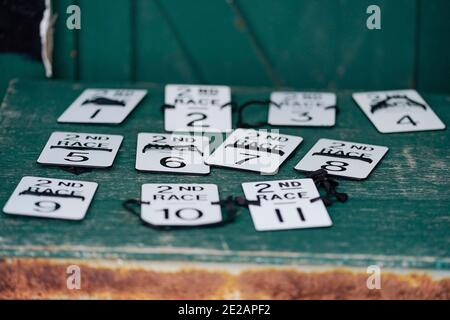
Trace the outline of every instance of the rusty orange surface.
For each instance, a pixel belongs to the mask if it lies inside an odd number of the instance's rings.
[[[381,289],[369,290],[366,285],[367,273],[335,269],[323,271],[300,271],[296,269],[262,268],[245,268],[236,273],[212,268],[190,268],[173,271],[163,271],[126,263],[111,266],[91,261],[71,261],[40,259],[0,259],[0,299],[7,299],[446,299],[450,299],[450,278],[433,279],[430,275],[413,273],[406,274],[382,273]],[[77,290],[67,289],[67,267],[74,264],[79,265],[81,272],[81,288]]]

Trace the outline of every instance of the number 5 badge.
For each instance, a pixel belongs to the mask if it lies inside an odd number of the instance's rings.
[[[123,136],[117,135],[110,135],[91,133],[53,132],[39,157],[37,161],[39,164],[63,166],[78,167],[83,167],[104,168],[111,167],[113,163],[123,139]]]

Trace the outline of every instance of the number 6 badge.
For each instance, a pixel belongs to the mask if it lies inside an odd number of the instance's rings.
[[[106,168],[111,167],[113,163],[123,139],[123,136],[117,135],[111,135],[91,133],[53,132],[39,157],[37,161],[39,164],[63,166],[76,167]]]

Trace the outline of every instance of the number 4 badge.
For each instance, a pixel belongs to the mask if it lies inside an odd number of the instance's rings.
[[[271,102],[269,110],[268,121],[269,125],[290,126],[325,126],[329,127],[335,125],[336,111],[336,95],[333,93],[311,92],[273,92],[271,95]]]
[[[358,93],[353,94],[353,98],[357,103],[365,114],[371,121],[380,133],[410,132],[416,131],[440,130],[445,129],[445,125],[438,117],[422,97],[414,90],[398,90],[396,91],[386,91]]]
[[[321,169],[325,169],[330,175],[346,177],[356,179],[366,179],[378,163],[388,151],[387,147],[336,140],[324,139],[320,139],[309,151],[302,159],[295,168],[297,170],[309,172],[315,171]]]
[[[63,166],[80,167],[106,168],[111,167],[124,137],[117,135],[110,135],[91,133],[53,132],[39,157],[37,161],[39,164]]]
[[[97,183],[92,182],[36,177],[23,177],[4,207],[3,211],[8,214],[47,218],[51,218],[71,220],[79,220],[83,219],[93,198],[97,188]]]

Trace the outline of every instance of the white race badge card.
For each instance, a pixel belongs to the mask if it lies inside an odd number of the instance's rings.
[[[330,227],[332,223],[326,208],[322,200],[310,201],[319,197],[319,193],[312,179],[296,179],[292,180],[286,180],[255,182],[242,183],[245,196],[247,200],[259,200],[261,205],[249,205],[249,210],[256,230],[260,231],[283,230],[305,228]]]
[[[111,135],[92,133],[53,132],[41,153],[37,161],[39,164],[63,166],[104,168],[111,167],[121,144],[123,139],[121,135]]]
[[[210,169],[209,165],[205,164],[204,159],[209,156],[209,139],[203,136],[193,135],[167,134],[153,133],[138,133],[136,156],[136,169],[140,171],[165,172],[174,173],[197,174],[204,175],[209,173]]]
[[[346,177],[356,179],[366,179],[378,163],[388,151],[387,147],[336,140],[324,139],[320,139],[301,160],[295,167],[296,170],[311,172],[320,169],[325,169],[330,175]]]
[[[353,98],[365,114],[380,133],[385,133],[408,132],[419,131],[440,130],[445,129],[445,125],[438,117],[422,97],[414,90],[399,90],[397,91],[390,91],[354,93]]]
[[[206,161],[206,163],[211,165],[258,172],[270,175],[276,174],[280,166],[298,146],[303,139],[301,137],[281,134],[263,130],[243,129],[237,129],[220,145]]]
[[[15,215],[72,220],[80,220],[84,218],[95,193],[97,188],[97,183],[92,182],[36,177],[23,177],[10,197],[3,209],[4,213]]]
[[[220,205],[211,203],[219,201],[219,195],[217,186],[213,184],[143,184],[141,191],[141,219],[152,225],[159,226],[199,226],[222,222],[222,214]]]
[[[115,89],[86,89],[69,107],[57,120],[61,123],[91,123],[118,124],[124,121],[124,120],[147,94],[147,90]]]
[[[335,125],[336,113],[336,96],[334,93],[314,92],[272,92],[270,101],[275,102],[270,105],[268,119],[269,125],[288,126],[319,126],[330,127]]]
[[[227,86],[188,85],[166,85],[165,90],[165,130],[171,132],[178,131],[191,132],[195,131],[210,132],[227,132],[231,130],[232,124],[231,89]]]

